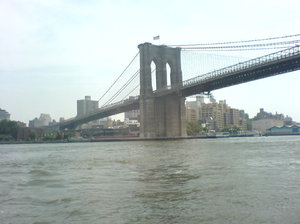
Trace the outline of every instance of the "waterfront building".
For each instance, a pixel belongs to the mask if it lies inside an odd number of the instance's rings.
[[[262,107],[259,112],[253,119],[252,122],[252,129],[255,130],[259,131],[263,134],[265,134],[270,128],[275,127],[281,127],[285,125],[292,125],[293,123],[292,118],[287,116],[286,117],[282,114],[278,114],[277,112],[274,114],[264,111],[264,109]]]
[[[98,101],[92,100],[91,101],[91,96],[85,96],[85,99],[79,100],[77,100],[77,116],[79,116],[83,115],[88,114],[98,109]]]
[[[287,116],[284,118],[284,121],[285,125],[289,125],[290,126],[294,124],[293,119],[291,117]]]
[[[300,126],[296,125],[289,126],[283,125],[285,126],[276,126],[272,127],[267,130],[267,134],[274,135],[293,135],[300,134]]]
[[[10,115],[7,111],[0,108],[0,120],[10,120]]]
[[[202,104],[200,109],[199,112],[199,118],[200,122],[205,124],[209,129],[214,130],[218,130],[223,128],[224,124],[222,111],[219,110],[218,103],[209,103],[207,104]]]
[[[48,126],[49,124],[52,120],[50,115],[48,114],[41,113],[40,117],[39,118],[40,126]]]
[[[125,118],[124,123],[124,127],[128,127],[133,126],[140,127],[140,122],[137,120],[135,120],[131,119],[131,120],[127,118]]]
[[[269,118],[279,120],[284,120],[284,115],[282,114],[278,114],[276,111],[276,114],[273,114],[269,112],[264,111],[264,109],[262,108],[260,108],[260,112],[258,112],[256,116],[252,119],[254,120],[265,119],[271,119]]]
[[[194,121],[202,123],[206,127],[211,130],[218,130],[238,128],[242,130],[247,130],[247,121],[249,117],[243,110],[239,110],[231,107],[226,104],[226,100],[221,100],[217,103],[214,97],[210,96],[209,103],[205,103],[203,95],[200,97],[196,97],[196,101],[186,101],[186,119],[189,121]]]
[[[49,124],[50,124],[52,120],[50,115],[48,114],[41,113],[39,118],[37,118],[37,117],[32,120],[29,121],[29,125],[28,126],[32,128],[36,128],[45,126],[49,126]]]
[[[85,99],[79,100],[77,100],[77,116],[80,116],[88,114],[93,112],[97,110],[98,108],[98,101],[92,100],[91,101],[91,96],[85,96]],[[99,124],[99,120],[95,120],[97,121],[93,121],[86,124],[81,125],[81,128],[87,129],[85,128],[91,128],[94,126],[100,125]]]
[[[39,127],[39,122],[37,117],[35,118],[34,119],[29,121],[28,127],[32,127],[31,128],[35,127]]]
[[[225,127],[230,129],[234,128],[238,128],[242,130],[247,130],[247,115],[245,115],[244,111],[243,111],[236,109],[232,108],[228,108],[225,113],[225,117],[226,115],[228,120],[225,120],[225,124],[224,125]]]
[[[279,119],[269,118],[263,118],[265,119],[253,120],[252,123],[252,129],[261,132],[263,134],[267,132],[267,128],[268,129],[275,126],[282,126],[284,125],[284,121]]]
[[[187,102],[186,107],[186,117],[187,121],[191,121],[196,122],[200,119],[198,119],[198,114],[196,109],[192,108],[189,104],[189,102]]]

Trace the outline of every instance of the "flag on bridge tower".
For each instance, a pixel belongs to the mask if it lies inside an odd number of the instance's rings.
[[[153,39],[154,40],[159,40],[160,38],[159,34],[158,36],[154,36]]]

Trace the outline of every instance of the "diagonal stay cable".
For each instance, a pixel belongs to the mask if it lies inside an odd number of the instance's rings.
[[[127,94],[122,100],[124,100],[134,91],[141,85],[139,84],[135,87],[134,88],[134,89]]]
[[[124,84],[122,88],[115,94],[114,95],[113,97],[106,102],[103,106],[105,106],[113,101],[121,92],[122,91],[131,83],[133,79],[137,77],[137,75],[139,75],[140,70],[139,70],[129,79],[130,80],[125,83],[127,84]],[[134,88],[134,89],[127,94],[122,100],[126,99],[128,96],[140,86],[140,84],[139,84],[135,87]],[[151,74],[155,72],[156,70],[157,69],[153,69],[151,72]]]
[[[138,71],[122,86],[107,102],[102,106],[105,106],[111,103],[115,98],[119,96],[124,89],[132,82],[134,78],[136,78],[139,73],[139,71]]]
[[[127,94],[122,100],[124,100],[133,92],[140,86],[140,83],[138,83],[134,88],[134,89]],[[152,75],[156,70],[157,69],[153,69],[151,72]],[[140,70],[139,69],[139,71],[140,71]]]
[[[98,102],[106,95],[115,84],[121,77],[129,67],[134,61],[137,57],[139,54],[139,52],[138,52],[126,67],[123,71],[113,83],[103,95],[99,98]]]
[[[122,91],[136,78],[139,74],[139,70],[135,72],[134,75],[132,75],[130,79],[116,92],[103,106],[105,106],[110,103],[118,96],[119,96]]]

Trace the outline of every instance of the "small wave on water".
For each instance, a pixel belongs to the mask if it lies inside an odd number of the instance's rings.
[[[28,186],[38,186],[43,185],[47,183],[51,182],[51,180],[45,179],[37,179],[29,181],[26,183]]]
[[[33,169],[29,171],[28,171],[24,178],[23,182],[22,182],[17,185],[24,187],[29,186],[36,186],[55,187],[60,187],[58,188],[64,187],[63,183],[61,179],[56,177],[59,174],[51,172],[43,169]]]
[[[49,204],[49,205],[53,204],[56,205],[65,204],[69,203],[73,201],[73,198],[69,198],[69,197],[67,198],[63,198],[57,199],[46,201],[45,200],[45,204]]]
[[[289,164],[289,166],[294,166],[297,167],[295,166],[299,167],[300,165],[300,161],[293,160],[295,161],[291,161]]]
[[[38,186],[50,188],[61,188],[65,186],[61,183],[61,180],[57,179],[38,178],[33,178],[33,179],[25,181],[22,181],[24,182],[18,184],[18,186],[23,187],[31,187]]]
[[[73,209],[70,213],[69,211],[69,217],[82,215],[86,213],[81,210],[77,209],[75,209],[74,211]]]
[[[45,221],[46,222],[42,221],[37,221],[39,222],[35,222],[32,224],[49,224],[53,222],[49,222]]]
[[[49,171],[37,169],[35,169],[30,171],[29,170],[29,174],[35,175],[38,176],[51,176],[52,175]]]
[[[77,208],[77,209],[70,210],[70,211],[65,214],[65,222],[70,223],[75,223],[84,222],[85,219],[90,219],[90,212],[86,211],[85,211],[82,209]]]

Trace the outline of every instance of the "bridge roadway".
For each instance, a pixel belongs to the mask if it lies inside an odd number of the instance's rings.
[[[264,78],[281,74],[298,70],[300,69],[300,46],[296,46],[291,48],[240,63],[221,69],[208,73],[183,81],[183,85],[160,91],[153,91],[153,97],[160,97],[172,94],[178,94],[183,97],[194,95],[198,93],[209,92],[218,89],[239,84]],[[64,128],[74,129],[76,126],[98,119],[139,108],[139,98],[138,96],[133,99],[126,100],[100,108],[96,111],[90,114],[66,120],[59,124],[60,129],[66,129]]]

